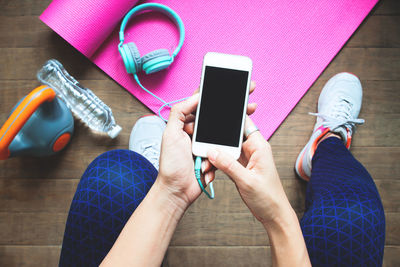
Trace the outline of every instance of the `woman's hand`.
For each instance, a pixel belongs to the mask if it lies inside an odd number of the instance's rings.
[[[199,99],[199,94],[196,94],[185,101],[177,104],[172,107],[167,125],[163,135],[161,150],[159,175],[158,179],[164,184],[169,191],[183,201],[187,208],[200,194],[201,190],[197,182],[194,171],[194,166],[193,157],[191,149],[191,138],[184,130],[187,119],[196,109]]]
[[[205,174],[206,184],[203,176],[203,185],[207,184],[215,178],[215,170],[212,165],[220,169],[230,176],[235,183],[242,198],[253,214],[264,226],[267,231],[270,240],[273,265],[292,266],[310,265],[305,244],[297,218],[285,194],[274,164],[271,149],[258,130],[248,136],[243,145],[243,150],[239,162],[221,151],[209,151],[208,160],[203,160],[202,169]],[[186,208],[202,193],[195,176],[193,158],[191,150],[191,135],[193,134],[195,111],[200,97],[197,93],[186,101],[178,104],[172,108],[167,126],[164,133],[161,151],[159,176],[156,182],[162,187],[154,187],[162,190],[156,193],[156,199],[160,199],[161,192],[167,192],[167,197],[161,201],[165,206],[162,211],[177,204],[180,211],[173,225],[175,226]],[[164,233],[170,229],[169,233],[163,242],[164,246],[162,251],[165,251],[172,234],[171,227],[165,228],[156,227]],[[255,112],[256,104],[248,104],[247,114]],[[247,116],[245,128],[253,123]],[[151,199],[148,203],[154,206],[155,200]],[[172,208],[171,214],[176,214],[176,209]],[[163,259],[159,256],[158,263]],[[253,82],[251,92],[255,86]],[[151,214],[151,218],[158,216]],[[172,222],[167,221],[167,226]],[[165,221],[164,217],[161,221]]]
[[[292,209],[284,191],[274,163],[271,148],[269,144],[263,137],[258,130],[248,136],[242,147],[242,153],[238,162],[232,157],[224,152],[215,150],[209,151],[208,156],[209,161],[217,168],[221,170],[229,176],[234,182],[243,200],[255,217],[265,225],[273,221],[280,220],[283,215],[291,214]],[[254,124],[248,116],[245,125],[246,128]]]
[[[194,129],[195,114],[199,99],[198,88],[192,97],[184,101],[173,106],[171,110],[167,126],[164,132],[161,148],[159,176],[158,179],[172,194],[178,197],[178,200],[182,200],[184,207],[185,208],[198,198],[201,193],[194,171],[194,164],[191,146],[192,144],[191,136]],[[215,177],[215,169],[209,161],[205,159],[202,164],[202,182],[204,186],[210,183]],[[255,103],[248,104],[247,114],[253,114],[257,107]],[[250,88],[250,94],[254,91],[256,83],[252,82]]]
[[[268,142],[265,141],[259,131],[255,131],[248,136],[242,147],[242,152],[239,162],[224,152],[214,150],[208,152],[208,158],[213,165],[227,174],[234,182],[243,200],[255,217],[262,223],[268,234],[271,247],[272,266],[311,266],[306,247],[299,223],[297,217],[288,200],[284,191],[274,164],[271,148]],[[245,127],[250,127],[255,125],[247,116]]]

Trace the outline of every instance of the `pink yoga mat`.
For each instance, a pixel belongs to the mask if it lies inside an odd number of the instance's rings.
[[[193,0],[181,1],[173,0],[160,0],[159,3],[169,6],[181,16],[186,28],[186,38],[183,48],[169,69],[150,75],[140,74],[140,79],[144,86],[167,101],[171,101],[190,95],[199,85],[203,55],[209,51],[246,55],[253,59],[253,79],[257,84],[257,88],[249,100],[258,103],[258,109],[252,117],[260,129],[265,138],[269,138],[357,28],[378,0],[318,0],[298,1],[288,0],[270,1],[236,0],[203,1]],[[54,0],[44,12],[40,19],[96,64],[101,69],[135,96],[153,111],[157,111],[161,104],[139,88],[132,76],[127,74],[117,48],[119,27],[123,17],[138,1],[129,0]],[[135,41],[142,55],[158,48],[166,48],[172,51],[178,42],[178,32],[173,23],[163,15],[156,13],[145,13],[134,18],[128,26],[125,35],[125,41]],[[221,103],[221,108],[230,103],[227,95],[227,103]],[[111,107],[118,103],[108,103]],[[314,107],[310,107],[310,111],[314,111]]]

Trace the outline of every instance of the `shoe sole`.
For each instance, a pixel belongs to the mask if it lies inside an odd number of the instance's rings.
[[[297,159],[295,165],[295,171],[298,177],[303,180],[307,182],[310,180],[310,177],[309,177],[304,173],[302,165],[303,165],[303,161],[305,152],[307,146],[308,145],[304,146]]]
[[[154,114],[147,114],[142,116],[139,118],[139,119],[152,116],[158,116]]]

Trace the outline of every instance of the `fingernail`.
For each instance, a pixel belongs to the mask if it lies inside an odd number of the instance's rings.
[[[209,160],[214,161],[215,161],[217,157],[219,152],[215,149],[212,149],[208,151],[207,155],[209,159]]]
[[[201,165],[201,171],[204,173],[206,167],[206,163],[204,160]]]
[[[204,178],[205,180],[206,185],[208,185],[209,184],[211,179],[210,174],[211,173],[206,173]]]

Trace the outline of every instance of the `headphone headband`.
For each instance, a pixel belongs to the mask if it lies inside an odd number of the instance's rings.
[[[178,54],[182,47],[184,42],[185,34],[184,25],[179,15],[170,8],[164,5],[156,3],[147,3],[135,7],[126,14],[121,24],[119,35],[120,42],[119,46],[123,45],[124,39],[124,31],[127,24],[131,17],[135,16],[139,12],[147,10],[153,11],[157,11],[166,15],[175,23],[179,30],[180,37],[179,42],[177,47],[172,54],[172,59]]]

